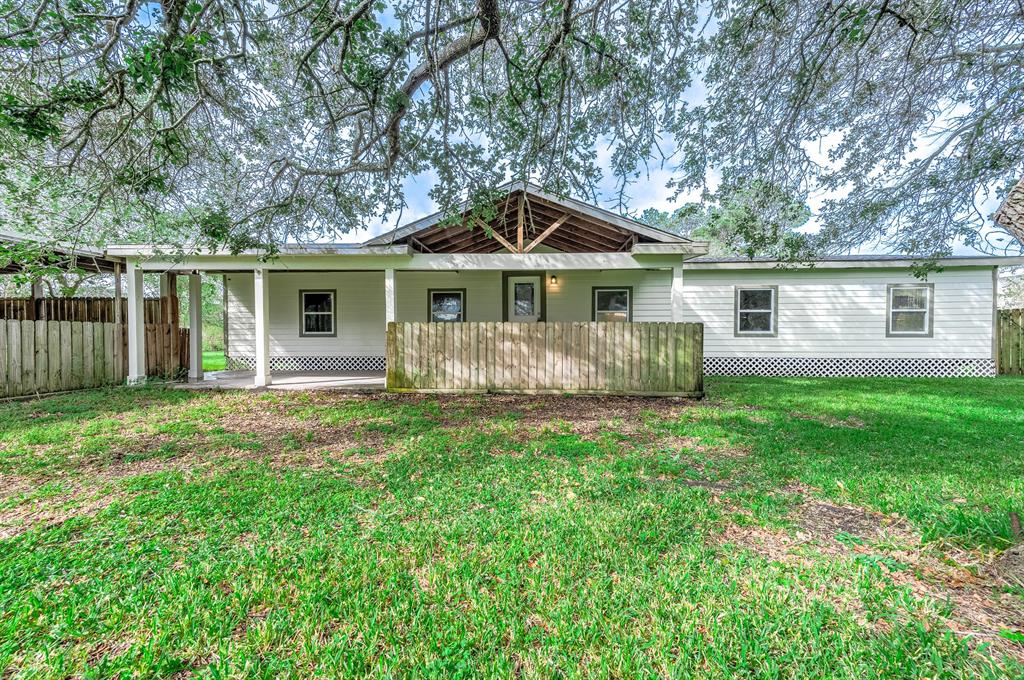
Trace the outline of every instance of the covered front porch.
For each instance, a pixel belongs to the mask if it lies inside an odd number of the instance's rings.
[[[685,314],[683,261],[706,252],[708,246],[575,201],[557,199],[527,187],[510,191],[487,222],[467,208],[461,225],[434,215],[362,244],[282,246],[277,257],[267,260],[258,253],[198,253],[181,260],[153,246],[127,246],[116,251],[128,260],[128,308],[129,381],[140,380],[136,310],[143,272],[176,272],[190,277],[189,291],[197,299],[202,274],[224,275],[228,368],[237,372],[220,379],[220,385],[250,383],[256,387],[303,382],[301,375],[323,375],[325,383],[389,371],[389,378],[396,369],[386,339],[394,324],[423,324],[464,338],[466,353],[485,324],[501,324],[501,340],[483,355],[493,364],[522,352],[558,353],[580,368],[614,361],[617,352],[640,356],[639,338],[650,345],[664,340],[641,375],[599,388],[628,392],[662,383],[646,374],[657,369],[657,359],[674,353],[674,339],[644,325],[681,325]],[[587,391],[588,387],[551,372],[543,389]],[[426,385],[421,378],[408,384],[388,380],[393,389],[452,389],[451,385]],[[515,383],[481,383],[464,389],[520,390]],[[189,371],[189,382],[207,382],[197,357]],[[593,346],[570,346],[555,338],[574,339],[577,333]],[[603,326],[628,325],[631,330],[623,335]],[[550,342],[535,339],[540,332],[554,334]],[[192,333],[192,343],[201,344],[201,333]],[[431,351],[447,352],[443,345]]]

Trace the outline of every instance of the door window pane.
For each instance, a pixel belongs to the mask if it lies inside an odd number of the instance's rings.
[[[528,282],[518,282],[514,284],[514,309],[516,317],[535,316],[535,287],[534,283]]]

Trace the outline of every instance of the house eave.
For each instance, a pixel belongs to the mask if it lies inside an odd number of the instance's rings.
[[[286,244],[279,247],[276,257],[329,256],[352,257],[411,256],[412,250],[408,244],[397,244],[382,246],[374,246],[343,244],[305,245]],[[254,250],[246,250],[239,253],[232,253],[225,251],[202,250],[185,253],[170,245],[124,244],[109,246],[106,251],[107,255],[130,258],[147,258],[154,257],[189,260],[197,258],[226,257],[263,258],[267,256],[266,251]]]
[[[709,250],[709,243],[694,241],[685,243],[636,243],[631,247],[630,251],[635,257],[676,255],[681,256],[685,259],[706,255]]]
[[[800,270],[815,269],[862,269],[885,268],[910,268],[922,260],[881,256],[876,259],[825,260],[806,262],[764,261],[760,260],[750,261],[687,261],[684,265],[685,270],[755,270],[778,269]],[[1024,265],[1024,256],[988,256],[974,257],[960,257],[940,258],[934,263],[941,268],[962,267],[991,267]]]

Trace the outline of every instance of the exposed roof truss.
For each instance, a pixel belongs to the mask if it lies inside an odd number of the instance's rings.
[[[481,254],[505,252],[528,253],[542,246],[562,252],[576,253],[629,251],[636,243],[689,243],[688,239],[664,232],[579,202],[562,200],[527,187],[514,189],[496,202],[487,220],[466,211],[459,222],[443,221],[435,215],[372,240],[367,244],[408,243],[416,253],[462,253]]]

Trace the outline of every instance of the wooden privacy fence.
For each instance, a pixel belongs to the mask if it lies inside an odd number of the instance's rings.
[[[998,311],[997,354],[998,372],[1002,374],[1017,375],[1024,375],[1024,309],[1006,309]]]
[[[183,372],[188,370],[189,363],[189,328],[180,328],[171,324],[147,324],[145,326],[146,376],[177,377]],[[127,347],[124,354],[127,355]]]
[[[387,330],[387,388],[392,391],[414,391],[635,394],[646,395],[699,396],[703,394],[703,325],[699,323],[599,323],[569,322],[513,323],[489,322],[443,323],[391,322]]]
[[[116,322],[113,297],[51,298],[26,298],[0,298],[0,319],[29,320],[77,321],[88,322]],[[144,302],[144,323],[165,323],[169,320],[162,318],[162,298],[147,298]],[[174,314],[173,322],[177,323],[177,298],[171,298],[167,306],[169,315]],[[121,298],[121,321],[127,320],[127,298]]]
[[[4,320],[0,323],[0,397],[13,397],[122,383],[127,375],[127,348],[125,331],[118,339],[115,323],[59,321],[32,321]],[[177,376],[188,364],[188,329],[180,329],[169,324],[146,324],[146,360],[147,376]]]

